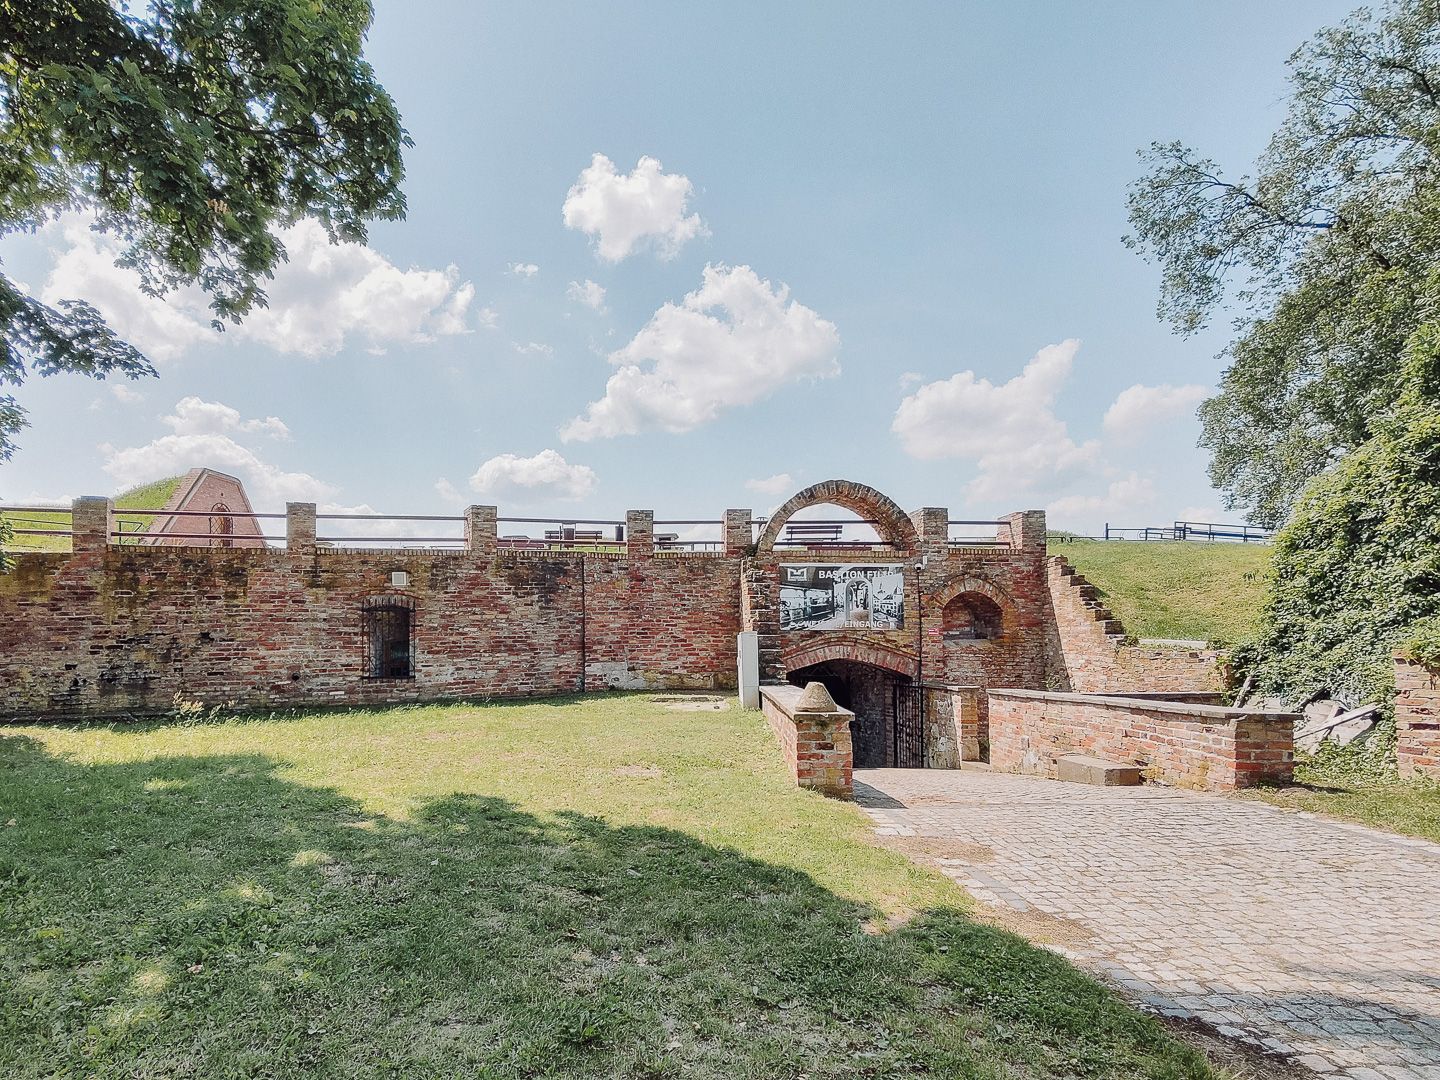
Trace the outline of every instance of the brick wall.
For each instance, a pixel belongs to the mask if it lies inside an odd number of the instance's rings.
[[[1440,779],[1440,672],[1397,654],[1395,658],[1396,692],[1395,710],[1396,722],[1396,749],[1399,772],[1402,777],[1428,776]]]
[[[1065,558],[1057,556],[1048,559],[1046,575],[1065,677],[1064,684],[1072,692],[1085,693],[1139,690],[1158,692],[1223,689],[1223,654],[1215,649],[1149,644],[1127,644],[1125,628],[1105,606],[1097,588],[1074,570]]]
[[[0,716],[106,714],[164,709],[176,693],[209,702],[233,701],[249,706],[418,701],[458,697],[521,696],[573,692],[580,687],[582,656],[589,690],[612,686],[708,689],[735,685],[735,633],[739,630],[738,560],[720,557],[519,552],[318,551],[299,543],[294,550],[103,546],[78,538],[75,555],[23,554],[0,580]],[[408,680],[367,679],[361,604],[366,598],[398,594],[414,601],[415,674]],[[394,570],[409,574],[407,587],[390,587]]]
[[[1149,777],[1174,786],[1225,792],[1266,782],[1288,783],[1293,773],[1293,714],[1255,713],[1203,705],[1065,693],[993,690],[988,693],[991,763],[996,769],[1054,777],[1056,758],[1073,753],[1146,767]]]
[[[851,712],[838,707],[817,683],[809,688],[787,686],[761,687],[762,712],[776,737],[784,757],[798,786],[818,791],[829,796],[848,799],[853,796],[852,747],[850,729]]]

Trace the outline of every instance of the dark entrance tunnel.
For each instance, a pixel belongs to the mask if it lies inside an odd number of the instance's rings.
[[[837,704],[856,714],[851,726],[854,768],[858,769],[924,767],[923,718],[917,686],[909,676],[858,661],[829,660],[790,671],[787,676],[790,683],[802,687],[813,681],[821,681]]]

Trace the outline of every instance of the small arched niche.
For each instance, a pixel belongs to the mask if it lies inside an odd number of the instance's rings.
[[[952,598],[942,609],[941,626],[942,638],[947,641],[987,640],[996,639],[1003,635],[1003,610],[993,599],[978,592],[963,592]]]

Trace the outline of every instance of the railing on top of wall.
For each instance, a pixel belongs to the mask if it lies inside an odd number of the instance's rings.
[[[980,519],[974,520],[952,519],[947,521],[947,542],[952,547],[992,547],[1009,548],[1014,546],[1013,530],[1010,521],[1003,519]],[[977,527],[983,529],[993,529],[993,532],[973,532]],[[964,530],[957,536],[956,529]]]
[[[624,519],[545,518],[496,515],[496,507],[470,507],[464,515],[394,515],[370,513],[321,513],[311,504],[290,504],[285,513],[182,510],[160,511],[111,510],[102,527],[104,500],[77,500],[72,508],[0,505],[15,538],[40,538],[38,543],[12,543],[12,549],[64,550],[60,542],[74,537],[75,512],[84,509],[86,536],[126,546],[285,547],[299,542],[302,548],[323,551],[421,548],[462,551],[472,547],[525,552],[567,552],[602,554],[649,552],[663,556],[737,556],[752,545],[770,521],[747,510],[729,510],[723,519],[655,519],[651,511],[628,511]],[[845,552],[890,551],[898,545],[879,536],[876,519],[803,519],[787,522],[774,546],[781,552],[818,551],[837,557]],[[945,519],[938,510],[925,523],[931,543],[940,539],[939,522],[944,521],[944,540],[950,547],[1017,547],[1012,519]],[[269,524],[284,521],[283,533]]]

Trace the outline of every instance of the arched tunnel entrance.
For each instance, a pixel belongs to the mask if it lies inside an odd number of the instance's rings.
[[[789,683],[802,687],[813,681],[822,682],[838,705],[856,714],[851,726],[854,768],[920,768],[925,766],[924,721],[919,688],[909,676],[874,665],[854,660],[833,659],[788,671]]]

